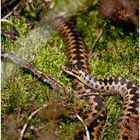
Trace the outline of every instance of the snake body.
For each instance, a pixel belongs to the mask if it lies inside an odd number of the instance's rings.
[[[95,77],[93,77],[79,67],[75,65],[69,64],[67,64],[63,66],[63,70],[67,73],[73,76],[79,80],[86,85],[95,90],[96,90],[96,95],[107,95],[111,94],[115,95],[117,94],[121,96],[122,100],[122,109],[119,115],[119,117],[117,123],[117,140],[139,140],[139,117],[138,113],[139,101],[139,96],[138,87],[128,80],[123,78],[118,78],[114,77],[103,79],[99,79]]]
[[[86,48],[86,46],[79,32],[68,22],[67,23],[63,17],[57,17],[52,22],[57,29],[58,31],[63,37],[66,44],[67,54],[68,58],[68,62],[78,66],[82,68],[86,71],[90,70],[89,69],[88,66],[88,52]],[[90,134],[90,139],[93,140],[98,140],[101,132],[102,126],[104,124],[105,120],[105,112],[103,99],[101,97],[94,95],[95,96],[91,96],[84,98],[84,102],[85,101],[89,104],[90,108],[89,113],[83,118],[86,125],[88,126]],[[77,93],[81,95],[87,93],[91,93],[95,91],[93,89],[88,87],[84,84],[75,78],[73,78],[72,81],[73,86]],[[87,138],[83,135],[81,135],[77,137],[74,139],[79,140],[85,139]]]

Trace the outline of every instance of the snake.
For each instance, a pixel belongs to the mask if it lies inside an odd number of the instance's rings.
[[[117,125],[117,133],[116,140],[139,140],[139,116],[138,112],[139,106],[139,94],[138,87],[130,81],[124,78],[118,77],[113,77],[102,79],[97,78],[92,76],[87,72],[83,69],[76,65],[70,64],[65,64],[62,68],[65,72],[76,78],[89,87],[94,89],[95,91],[96,89],[95,95],[108,95],[112,94],[113,95],[119,95],[122,99],[122,106],[121,111],[118,118]]]
[[[75,29],[72,23],[66,21],[64,17],[60,16],[52,20],[52,24],[62,36],[66,45],[67,54],[68,62],[78,66],[82,68],[86,71],[89,72],[88,55],[88,51],[86,47],[85,43],[79,31]],[[98,140],[101,134],[102,126],[104,125],[106,118],[106,110],[104,105],[104,101],[102,97],[95,95],[91,96],[88,96],[80,99],[82,100],[88,104],[89,104],[90,108],[87,114],[88,115],[83,116],[84,123],[86,124],[90,133],[90,140]],[[84,84],[76,78],[72,78],[72,84],[74,89],[78,95],[82,95],[88,93],[94,93],[95,91]],[[87,140],[87,138],[84,132],[77,134],[75,137],[76,140]]]

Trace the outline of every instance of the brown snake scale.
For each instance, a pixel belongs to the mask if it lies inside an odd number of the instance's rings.
[[[111,94],[113,95],[117,94],[121,96],[122,100],[122,109],[119,116],[117,124],[117,140],[138,140],[139,138],[139,117],[138,113],[139,101],[138,102],[139,96],[138,87],[128,80],[123,78],[118,78],[114,77],[103,79],[99,79],[95,77],[93,77],[83,70],[81,70],[78,66],[70,64],[67,64],[63,66],[63,70],[67,73],[73,76],[78,79],[83,83],[93,89],[96,90],[96,95],[107,95]]]
[[[119,116],[117,127],[118,132],[117,135],[117,140],[138,140],[138,89],[129,82],[126,80],[117,78],[113,78],[101,80],[96,79],[95,77],[94,81],[87,73],[89,71],[88,64],[88,54],[85,43],[84,42],[79,32],[75,30],[71,24],[65,21],[63,17],[56,17],[52,22],[52,24],[56,27],[59,32],[64,38],[66,45],[67,52],[68,56],[68,62],[72,64],[72,66],[64,66],[63,69],[68,73],[73,76],[72,83],[74,88],[77,92],[77,93],[81,95],[84,94],[89,94],[89,96],[85,96],[83,97],[86,102],[90,105],[90,109],[87,115],[83,118],[85,123],[88,127],[88,129],[90,133],[90,140],[98,140],[100,136],[102,128],[105,122],[106,118],[106,112],[103,99],[99,96],[97,95],[103,95],[104,91],[112,91],[117,90],[118,93],[125,93],[122,95],[123,101],[122,110]],[[84,134],[80,134],[74,138],[77,140],[86,140],[86,138]],[[79,74],[79,68],[84,70],[82,74],[80,72]],[[90,94],[93,93],[92,97]],[[124,85],[126,86],[121,86]]]

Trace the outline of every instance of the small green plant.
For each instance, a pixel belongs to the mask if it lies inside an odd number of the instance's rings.
[[[64,107],[62,102],[59,107],[59,102],[64,101],[65,93],[55,93],[51,87],[46,83],[44,83],[28,70],[24,68],[18,67],[9,60],[2,59],[3,72],[2,75],[2,119],[2,138],[8,139],[12,137],[15,138],[19,136],[19,132],[16,128],[20,129],[26,121],[30,113],[36,109],[41,105],[45,103],[50,104],[50,108],[44,110],[32,119],[25,135],[25,139],[36,139],[42,136],[52,139],[55,137],[59,139],[71,140],[75,133],[79,124],[78,120],[69,118],[69,114],[78,110],[77,109],[75,103],[70,101],[70,105],[74,108]],[[131,31],[128,27],[131,25],[127,22],[114,21],[113,19],[109,19],[105,27],[101,28],[106,21],[98,17],[98,10],[93,8],[93,10],[88,9],[71,17],[70,20],[81,33],[89,51],[93,50],[89,59],[89,63],[92,75],[103,78],[112,76],[119,77],[125,77],[138,85],[138,34],[135,30]],[[12,15],[14,26],[20,34],[19,40],[15,41],[2,37],[2,47],[8,50],[16,53],[26,59],[34,65],[48,74],[53,78],[59,81],[71,89],[71,84],[70,79],[66,77],[66,75],[62,73],[61,66],[67,62],[65,46],[63,40],[57,32],[44,33],[44,28],[40,30],[37,26],[33,29],[27,25],[28,17],[24,16],[20,19]],[[120,110],[121,100],[119,97],[105,97],[105,100],[108,113],[107,122],[104,132],[101,137],[102,140],[113,140],[115,133],[115,127],[118,114]],[[92,46],[99,33],[102,29],[103,31],[93,49]],[[2,23],[2,28],[7,29],[8,27],[7,23]],[[12,124],[13,119],[17,123]],[[57,116],[65,116],[61,118]],[[77,104],[77,99],[74,98]]]

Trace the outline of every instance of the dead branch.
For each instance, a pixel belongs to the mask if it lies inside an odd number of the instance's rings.
[[[63,84],[59,82],[50,77],[50,76],[39,69],[27,61],[21,57],[18,56],[14,53],[9,52],[4,49],[1,49],[1,56],[5,58],[7,58],[11,60],[16,64],[25,68],[29,69],[31,71],[45,82],[46,82],[55,90],[64,92],[69,94],[70,92],[71,94],[70,90],[69,90],[65,87],[63,86],[65,85],[61,85]]]

